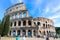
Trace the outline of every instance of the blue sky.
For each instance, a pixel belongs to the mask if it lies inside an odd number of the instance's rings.
[[[4,13],[8,7],[9,7],[17,3],[24,2],[24,3],[26,6],[28,10],[30,16],[35,17],[35,18],[38,17],[43,17],[51,19],[54,21],[54,25],[58,27],[60,26],[60,0],[0,0],[0,17],[1,21],[4,16]]]

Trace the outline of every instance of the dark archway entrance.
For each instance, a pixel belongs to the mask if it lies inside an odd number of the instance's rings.
[[[16,36],[16,31],[14,29],[13,34],[13,36]]]
[[[26,31],[24,30],[23,29],[22,36],[26,36]]]
[[[36,31],[34,29],[34,36],[36,36]]]
[[[28,30],[28,37],[31,37],[32,35],[32,34],[31,30]]]
[[[17,35],[20,35],[20,30],[18,30],[17,33]]]

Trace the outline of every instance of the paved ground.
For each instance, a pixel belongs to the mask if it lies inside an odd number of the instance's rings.
[[[15,40],[15,37],[1,37],[1,40]],[[26,40],[47,40],[44,38],[26,38]],[[49,38],[49,40],[60,40],[60,38],[56,38],[58,39],[54,38],[56,39],[52,38]],[[22,38],[19,39],[22,40]]]

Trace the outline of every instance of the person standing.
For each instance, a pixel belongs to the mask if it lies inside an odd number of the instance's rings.
[[[49,36],[47,34],[46,39],[47,40],[49,40]]]
[[[16,36],[16,40],[19,40],[20,38],[20,36]]]
[[[22,40],[26,40],[25,35],[24,37],[23,35]]]

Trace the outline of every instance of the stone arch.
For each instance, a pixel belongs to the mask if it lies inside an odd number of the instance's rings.
[[[16,26],[16,20],[14,23],[14,26]]]
[[[45,31],[43,31],[43,35],[45,35]]]
[[[31,25],[31,21],[29,19],[28,24],[29,25]]]
[[[23,30],[22,35],[22,36],[26,36],[26,30]]]
[[[30,30],[28,30],[28,37],[31,37],[32,35],[32,31]]]
[[[20,35],[20,30],[17,30],[17,35]]]
[[[21,21],[18,21],[18,26],[21,26]]]
[[[40,25],[40,22],[37,22],[37,25]]]
[[[36,35],[36,30],[32,31],[35,33],[33,33],[35,37]]]
[[[13,30],[13,36],[16,36],[16,32],[17,31]]]
[[[26,21],[23,21],[23,26],[26,26]]]

